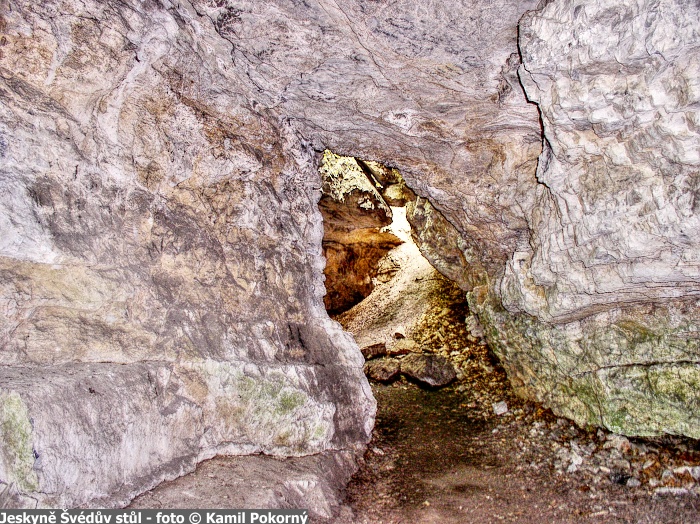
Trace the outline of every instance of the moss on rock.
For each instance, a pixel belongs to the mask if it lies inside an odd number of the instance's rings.
[[[38,489],[38,479],[33,469],[35,459],[34,455],[32,437],[32,427],[27,408],[20,396],[14,392],[0,394],[0,458],[2,462],[2,472],[5,478],[0,479],[9,484],[14,483],[21,492],[29,492]]]
[[[698,314],[688,315],[688,304],[682,303],[651,306],[633,306],[611,312],[601,313],[578,321],[562,324],[550,324],[523,313],[511,313],[484,287],[469,293],[470,306],[484,327],[487,339],[506,369],[517,393],[523,397],[543,403],[558,414],[572,419],[581,425],[599,425],[617,433],[635,436],[674,434],[700,438],[700,353],[697,337]],[[685,314],[680,316],[676,309],[682,309]]]

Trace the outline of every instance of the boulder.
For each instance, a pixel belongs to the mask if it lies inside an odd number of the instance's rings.
[[[380,358],[366,362],[364,366],[364,371],[367,377],[378,382],[390,382],[398,378],[401,371],[401,366],[399,361],[393,358]]]
[[[412,354],[405,357],[401,360],[401,373],[412,379],[432,387],[441,387],[447,385],[456,379],[456,373],[451,363],[446,359],[438,355],[416,354]]]

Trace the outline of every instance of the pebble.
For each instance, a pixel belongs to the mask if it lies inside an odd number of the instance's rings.
[[[636,488],[641,486],[641,481],[634,477],[632,477],[627,480],[626,485],[628,487],[632,488]]]
[[[654,495],[667,495],[680,496],[690,494],[689,490],[683,488],[667,487],[659,487],[654,490]]]
[[[602,448],[607,449],[615,449],[619,451],[624,453],[629,451],[631,447],[629,440],[625,437],[620,435],[613,434],[606,436],[606,441]]]
[[[508,407],[506,402],[505,401],[501,401],[492,404],[494,413],[499,416],[504,414],[508,412]]]

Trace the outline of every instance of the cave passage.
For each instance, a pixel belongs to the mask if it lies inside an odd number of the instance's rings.
[[[355,514],[348,522],[552,522],[574,522],[593,515],[600,522],[618,522],[622,511],[628,511],[631,523],[650,516],[658,521],[693,513],[695,508],[680,501],[661,501],[652,497],[640,498],[634,489],[644,477],[661,474],[656,469],[682,463],[688,444],[630,440],[592,427],[581,428],[532,402],[517,398],[502,366],[485,342],[477,320],[470,313],[464,291],[434,268],[419,250],[423,220],[410,224],[417,198],[394,169],[325,151],[320,170],[323,180],[323,195],[319,205],[324,219],[323,251],[327,259],[325,304],[330,315],[354,336],[366,360],[364,368],[377,403],[377,416],[372,438],[359,469],[348,486],[346,502]]]
[[[422,254],[412,235],[412,225],[408,222],[418,197],[407,187],[399,171],[374,163],[341,156],[325,151],[320,169],[323,180],[323,196],[319,205],[324,218],[324,234],[323,247],[327,262],[325,270],[327,294],[325,304],[329,314],[354,336],[366,359],[365,372],[370,378],[388,384],[402,375],[430,387],[444,386],[463,376],[462,362],[472,359],[473,347],[484,354],[483,369],[492,370],[495,362],[484,343],[469,331],[469,324],[478,335],[478,325],[470,315],[465,294],[457,285],[438,272]]]

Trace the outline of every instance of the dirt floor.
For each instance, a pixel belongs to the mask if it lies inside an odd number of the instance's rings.
[[[695,495],[660,495],[643,488],[631,488],[620,484],[614,475],[602,475],[597,482],[583,472],[557,473],[553,463],[556,456],[552,444],[564,444],[572,427],[530,404],[518,404],[523,411],[523,417],[485,417],[466,406],[465,395],[453,387],[429,392],[411,383],[400,382],[393,385],[374,385],[373,390],[378,401],[379,410],[373,439],[360,469],[347,489],[347,503],[354,511],[352,522],[378,524],[401,523],[485,523],[508,522],[533,523],[595,522],[656,523],[700,523],[700,499]],[[529,429],[538,426],[565,429],[557,440],[549,432],[547,439],[533,444]],[[587,436],[593,441],[599,440],[595,433]]]

